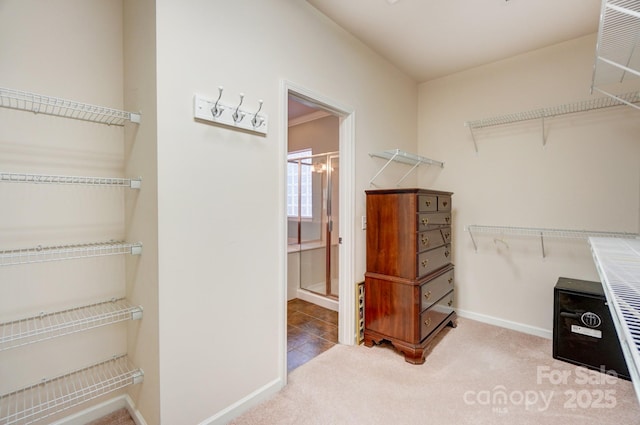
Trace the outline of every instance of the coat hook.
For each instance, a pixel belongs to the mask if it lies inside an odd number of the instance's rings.
[[[254,115],[253,119],[251,121],[252,126],[255,128],[259,127],[263,124],[264,120],[262,117],[258,117],[258,113],[261,111],[263,104],[263,100],[259,100],[259,108]]]
[[[240,109],[239,109],[243,102],[244,94],[240,92],[240,102],[237,107],[233,115],[232,114],[233,119],[236,124],[238,123],[244,118],[245,114],[244,112],[240,111]]]
[[[219,95],[214,106],[211,108],[211,112],[214,118],[218,118],[222,113],[224,109],[221,105],[219,108],[218,104],[221,98],[223,90],[223,86],[219,86],[218,88],[219,92]]]

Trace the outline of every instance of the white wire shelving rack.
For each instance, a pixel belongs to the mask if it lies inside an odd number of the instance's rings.
[[[632,240],[627,240],[600,238],[590,238],[589,241],[594,259],[602,284],[614,324],[631,379],[639,402],[640,402],[640,239]]]
[[[603,0],[599,28],[591,88],[615,99],[625,101],[619,97],[602,87],[614,84],[622,86],[626,81],[640,77],[640,3],[636,0]],[[630,106],[640,109],[640,105],[626,102]]]
[[[70,185],[101,186],[121,187],[126,188],[137,189],[141,189],[141,178],[92,177],[88,176],[43,175],[39,174],[18,173],[0,172],[0,182],[11,183],[53,184]]]
[[[142,253],[142,243],[129,243],[121,241],[110,241],[108,242],[103,242],[83,244],[52,246],[43,247],[39,246],[31,248],[8,250],[0,250],[0,266],[6,266],[55,261],[124,254],[139,255]]]
[[[143,310],[141,306],[131,304],[126,299],[121,298],[51,313],[42,313],[36,316],[9,322],[0,323],[0,351],[18,347],[99,327],[129,320],[138,320],[142,318]]]
[[[27,425],[41,420],[101,396],[135,384],[141,383],[145,377],[142,369],[134,367],[129,361],[127,355],[118,355],[109,360],[50,379],[46,379],[41,382],[13,392],[0,396],[0,425]]]
[[[599,237],[614,238],[631,239],[640,237],[637,233],[614,232],[581,230],[540,228],[522,227],[490,226],[485,225],[466,225],[465,229],[469,234],[476,253],[478,250],[477,244],[473,233],[485,233],[505,235],[526,236],[531,236],[540,238],[542,257],[545,258],[546,254],[544,242],[544,238],[582,239],[586,240],[591,237]]]
[[[134,123],[140,123],[141,115],[136,113],[100,106],[83,103],[71,100],[54,97],[40,94],[0,87],[0,107],[20,110],[81,120],[99,123],[109,125],[124,126],[127,121]]]
[[[545,130],[545,119],[563,115],[607,108],[624,105],[640,105],[640,91],[636,91],[618,95],[615,97],[602,97],[550,107],[492,117],[478,120],[467,121],[463,124],[469,128],[474,145],[475,151],[478,154],[478,147],[474,130],[531,120],[540,119],[543,147],[546,143]]]
[[[397,149],[373,153],[368,154],[372,157],[386,159],[387,161],[374,176],[370,179],[369,184],[373,185],[374,180],[393,162],[405,164],[413,166],[405,175],[396,182],[396,187],[419,166],[423,164],[432,165],[436,165],[442,168],[444,167],[444,162],[439,161],[413,154]]]

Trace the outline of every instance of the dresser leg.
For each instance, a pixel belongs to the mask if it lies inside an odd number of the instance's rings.
[[[456,328],[458,324],[457,323],[457,316],[455,312],[453,312],[451,316],[450,320],[448,323],[452,328]]]

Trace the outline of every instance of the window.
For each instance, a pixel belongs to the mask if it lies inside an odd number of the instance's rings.
[[[287,180],[287,215],[290,217],[297,217],[300,209],[300,218],[312,218],[312,159],[309,157],[313,154],[311,149],[300,150],[288,153]]]

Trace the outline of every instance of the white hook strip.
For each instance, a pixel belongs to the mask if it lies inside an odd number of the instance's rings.
[[[223,88],[219,86],[219,94],[217,100],[213,100],[197,94],[194,97],[194,118],[200,121],[204,121],[213,123],[236,129],[239,129],[263,135],[267,135],[268,123],[268,116],[262,110],[264,101],[260,100],[256,111],[251,112],[241,108],[244,100],[244,94],[240,94],[240,102],[233,106],[222,101],[221,99]],[[247,115],[251,116],[251,119],[242,119]]]

